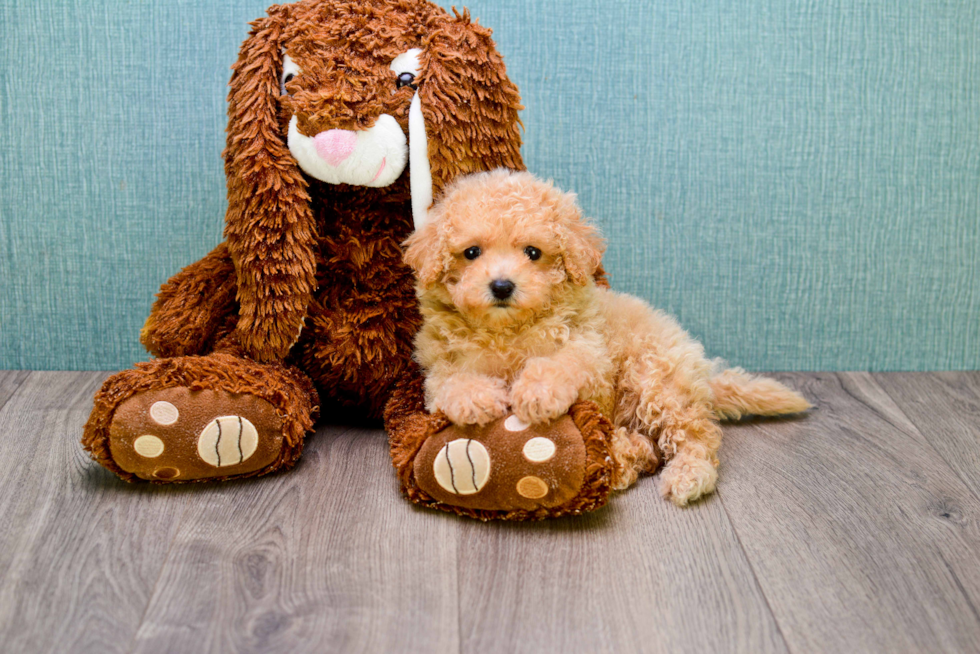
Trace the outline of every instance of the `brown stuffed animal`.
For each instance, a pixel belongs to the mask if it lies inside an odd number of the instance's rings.
[[[327,417],[352,408],[371,418],[385,417],[394,461],[407,495],[415,501],[479,517],[543,517],[593,508],[605,502],[612,465],[605,442],[610,428],[592,405],[577,405],[555,431],[573,452],[541,474],[555,489],[532,498],[511,488],[489,494],[448,495],[426,481],[434,454],[417,466],[417,458],[457,432],[443,417],[425,414],[421,377],[411,358],[412,339],[420,324],[411,271],[402,261],[401,242],[424,221],[434,196],[461,174],[503,167],[521,171],[518,89],[507,77],[488,30],[471,21],[467,12],[449,14],[425,0],[309,0],[270,8],[243,44],[230,83],[227,148],[224,153],[229,198],[224,243],[164,284],[140,337],[156,359],[110,377],[97,395],[82,441],[95,460],[125,479],[164,482],[206,481],[259,475],[294,465],[320,408]],[[521,444],[503,438],[488,446],[497,479]]]

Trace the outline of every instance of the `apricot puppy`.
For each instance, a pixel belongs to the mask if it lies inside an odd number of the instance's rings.
[[[621,472],[615,486],[625,489],[650,465],[655,441],[667,462],[661,476],[661,494],[681,506],[715,489],[721,431],[717,420],[749,414],[774,415],[801,412],[810,406],[804,398],[774,380],[751,376],[740,369],[721,370],[719,362],[708,360],[700,343],[691,338],[672,317],[631,296],[598,286],[593,279],[605,248],[599,233],[584,220],[574,197],[529,174],[498,170],[463,177],[450,186],[430,214],[430,221],[407,240],[406,261],[414,270],[424,323],[415,340],[417,362],[424,368],[427,409],[443,411],[455,424],[486,424],[511,412],[530,425],[560,418],[578,399],[595,401],[616,426],[612,447]]]

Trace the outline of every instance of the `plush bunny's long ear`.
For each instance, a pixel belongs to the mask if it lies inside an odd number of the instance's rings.
[[[288,6],[270,8],[268,17],[254,22],[249,36],[242,46],[230,83],[227,146],[224,152],[229,204],[226,216],[225,236],[236,268],[238,284],[237,298],[240,305],[237,334],[246,354],[259,361],[281,360],[298,339],[315,286],[315,227],[305,180],[289,151],[279,117],[280,73],[283,58],[281,40]]]
[[[422,55],[423,77],[413,107],[419,110],[424,122],[432,197],[438,197],[442,189],[461,175],[504,167],[514,170],[525,170],[521,154],[521,124],[517,113],[522,107],[517,87],[507,77],[503,60],[496,50],[489,30],[471,21],[467,10],[461,15],[454,9],[454,16],[445,15],[430,19],[431,32],[425,41]],[[424,164],[412,153],[411,165],[413,200],[415,204],[417,170]],[[417,230],[425,220],[425,215],[415,207]],[[410,139],[414,139],[417,132],[410,117]]]

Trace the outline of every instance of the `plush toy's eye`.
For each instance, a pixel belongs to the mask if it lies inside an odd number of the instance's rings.
[[[469,260],[473,260],[480,256],[482,250],[477,246],[473,246],[466,249],[463,254],[465,258]]]
[[[299,67],[295,63],[288,55],[284,55],[283,66],[280,88],[282,96],[289,95],[285,85],[292,80],[301,72]]]
[[[538,261],[543,253],[538,248],[531,246],[527,246],[524,250],[524,252],[529,259],[533,261]]]
[[[396,90],[408,86],[414,89],[419,88],[416,79],[420,72],[420,63],[419,59],[422,52],[420,49],[411,49],[395,57],[390,66],[396,77]]]
[[[396,85],[397,88],[401,88],[406,86],[410,86],[414,89],[418,88],[415,83],[415,75],[410,72],[404,72],[397,76]]]

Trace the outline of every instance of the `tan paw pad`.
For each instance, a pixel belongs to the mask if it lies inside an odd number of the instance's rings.
[[[166,401],[158,401],[153,403],[149,410],[151,418],[159,425],[170,425],[176,422],[179,418],[179,411],[175,405]]]
[[[510,415],[504,422],[504,428],[510,432],[519,432],[527,430],[530,426],[522,421],[515,415]]]
[[[202,431],[198,439],[198,453],[201,459],[212,466],[221,467],[240,464],[251,456],[258,447],[258,432],[252,423],[247,419],[240,416],[221,416],[211,421]]]
[[[516,490],[520,496],[530,499],[539,499],[544,497],[549,493],[548,485],[540,478],[533,476],[526,476],[519,480],[516,485]]]
[[[491,471],[490,457],[486,449],[480,442],[470,439],[457,439],[443,446],[436,456],[433,465],[433,474],[438,484],[446,491],[458,495],[469,495],[477,493],[486,483]]]
[[[169,480],[177,478],[180,474],[180,470],[172,467],[164,467],[155,470],[153,473],[154,478],[162,480]]]
[[[161,439],[152,435],[142,435],[135,440],[133,444],[134,450],[141,456],[148,458],[155,458],[159,456],[164,452],[165,446]]]
[[[556,451],[556,445],[551,439],[544,437],[535,437],[528,440],[525,444],[522,451],[524,456],[528,461],[536,463],[546,462],[554,456]]]

